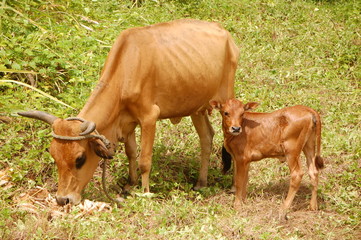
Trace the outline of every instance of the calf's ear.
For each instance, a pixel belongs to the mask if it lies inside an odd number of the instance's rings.
[[[220,110],[222,106],[220,102],[214,100],[210,100],[212,101],[209,101],[210,106],[214,109]]]
[[[245,111],[254,109],[260,104],[256,102],[250,102],[244,105],[244,109]]]
[[[112,159],[114,155],[114,151],[110,149],[107,149],[107,148],[101,140],[97,139],[93,139],[89,141],[92,148],[99,157],[107,159]]]

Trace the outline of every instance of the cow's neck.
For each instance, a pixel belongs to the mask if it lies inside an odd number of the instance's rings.
[[[119,87],[109,83],[105,81],[100,81],[92,93],[86,104],[77,116],[93,122],[96,124],[96,128],[98,132],[108,138],[111,142],[115,143],[118,137],[116,129],[119,122],[119,109],[120,111],[119,103],[120,105],[119,93],[116,92]]]

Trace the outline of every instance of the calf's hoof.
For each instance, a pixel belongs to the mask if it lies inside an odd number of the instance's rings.
[[[310,206],[310,210],[313,211],[317,211],[318,210],[318,206],[317,202],[315,203],[311,203]]]
[[[241,211],[241,209],[243,202],[238,200],[235,200],[234,205],[234,209],[239,212]]]

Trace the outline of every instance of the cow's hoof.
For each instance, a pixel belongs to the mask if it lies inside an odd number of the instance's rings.
[[[232,188],[228,190],[227,193],[231,194],[236,192],[236,189],[234,185],[231,187]]]
[[[193,187],[193,188],[194,191],[198,191],[203,188],[204,188],[204,187],[197,185]]]
[[[283,210],[282,209],[279,213],[279,222],[282,223],[286,223],[288,219],[287,215],[287,211]]]
[[[122,192],[126,194],[129,194],[131,192],[132,186],[130,184],[126,184],[123,188],[122,190],[124,190]]]
[[[197,184],[193,187],[193,190],[197,191],[201,189],[202,188],[207,187],[207,182],[205,181],[198,180]]]

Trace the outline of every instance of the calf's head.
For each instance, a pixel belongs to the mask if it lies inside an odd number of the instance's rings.
[[[259,104],[255,102],[250,102],[246,104],[244,104],[240,101],[232,98],[223,103],[217,101],[211,100],[209,104],[210,104],[213,109],[215,109],[219,110],[222,116],[222,123],[223,131],[228,134],[234,135],[235,136],[239,135],[242,131],[242,126],[243,116],[246,110],[247,111],[256,108]]]
[[[51,143],[50,148],[50,153],[54,159],[58,170],[58,189],[56,195],[56,200],[59,205],[72,204],[78,204],[81,200],[81,193],[92,177],[100,159],[100,157],[105,158],[112,158],[113,152],[109,150],[101,139],[92,136],[95,129],[95,123],[80,120],[76,118],[72,119],[60,119],[50,114],[38,111],[30,111],[28,112],[20,112],[19,115],[32,118],[38,119],[52,125],[54,138]]]

